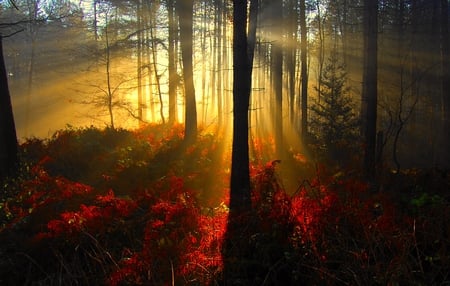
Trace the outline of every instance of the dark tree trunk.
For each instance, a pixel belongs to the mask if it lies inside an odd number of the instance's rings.
[[[364,47],[363,80],[362,103],[361,115],[362,123],[362,131],[364,138],[364,170],[367,176],[371,178],[374,174],[375,168],[376,134],[377,114],[377,30],[378,26],[377,21],[378,2],[371,0],[364,0]]]
[[[272,45],[272,67],[273,89],[275,96],[275,108],[274,112],[275,120],[275,137],[276,151],[278,156],[282,155],[283,137],[283,122],[282,118],[283,94],[283,83],[282,85],[283,77],[283,55],[282,34],[283,32],[282,1],[274,1],[271,8],[272,14],[273,26],[271,32],[275,34],[274,37],[275,39]]]
[[[0,35],[0,180],[4,179],[7,175],[12,175],[18,160],[17,154],[18,150],[18,144],[11,101],[8,85],[8,82],[5,64],[3,54],[2,38]]]
[[[249,30],[250,34],[247,39],[247,1],[233,0],[233,7],[233,123],[233,133],[231,179],[230,184],[230,203],[227,229],[223,249],[224,271],[224,285],[233,285],[239,281],[248,286],[248,261],[251,254],[249,246],[250,240],[250,234],[248,230],[248,215],[251,209],[251,195],[249,164],[249,146],[248,142],[249,134],[248,128],[249,118],[249,107],[251,86],[252,64],[255,32],[257,5],[257,0],[252,0],[250,11],[251,18]]]
[[[223,59],[222,54],[222,48],[223,43],[222,36],[222,27],[221,27],[223,20],[223,7],[222,0],[216,0],[216,5],[217,9],[216,16],[217,17],[215,25],[216,29],[215,30],[217,34],[214,39],[218,43],[214,45],[215,49],[216,55],[215,59],[216,65],[213,66],[217,68],[214,74],[214,77],[212,81],[213,84],[216,84],[213,94],[217,101],[218,126],[221,128],[223,123],[223,119],[222,102],[222,72],[220,68],[223,64],[222,59]],[[217,75],[217,81],[216,78],[216,73]]]
[[[287,9],[288,9],[288,21],[287,26],[288,36],[288,44],[286,48],[286,62],[288,79],[289,97],[289,120],[292,127],[295,122],[295,82],[296,64],[297,40],[297,21],[298,17],[296,8],[297,4],[293,1],[289,1]]]
[[[251,67],[249,62],[246,27],[247,14],[246,1],[241,1],[235,0],[233,10],[234,29],[233,34],[233,63],[234,67],[233,80],[233,131],[232,162],[230,191],[230,210],[239,211],[249,210],[250,206],[250,188],[249,165],[248,126],[248,116],[251,82]]]
[[[443,132],[444,136],[443,141],[443,145],[444,154],[442,163],[447,165],[442,167],[449,168],[450,152],[448,147],[450,143],[450,42],[449,35],[448,0],[441,0],[441,50],[442,76],[442,92],[443,114],[443,118],[444,122],[443,127]]]
[[[183,73],[185,96],[185,141],[190,142],[195,141],[197,134],[197,115],[195,93],[193,77],[193,66],[192,62],[193,48],[193,0],[178,0],[177,2],[180,30],[181,49],[183,66]]]
[[[142,13],[143,10],[141,6],[141,1],[137,1],[137,9],[136,13],[138,29],[138,35],[137,33],[138,38],[137,43],[137,81],[138,103],[138,117],[140,124],[144,120],[143,115],[144,106],[143,101],[143,94],[142,75],[142,71],[143,67],[142,63],[143,47],[143,35],[142,24],[143,20]]]
[[[177,96],[176,92],[177,90],[178,78],[176,72],[176,65],[175,42],[175,36],[177,32],[176,25],[176,20],[174,14],[174,0],[168,0],[167,4],[168,14],[168,43],[168,65],[169,81],[168,85],[169,101],[169,123],[172,124],[177,121],[177,111],[176,106]]]
[[[308,133],[307,108],[307,102],[308,94],[307,96],[308,85],[307,62],[307,39],[306,16],[306,9],[305,0],[300,0],[300,18],[301,40],[301,111],[302,109],[301,125],[302,139],[306,141]]]

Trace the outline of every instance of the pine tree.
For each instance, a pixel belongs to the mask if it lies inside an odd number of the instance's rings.
[[[311,123],[312,131],[313,136],[321,146],[322,155],[338,163],[344,163],[351,153],[357,146],[356,142],[358,138],[358,120],[354,112],[352,100],[349,96],[349,89],[346,85],[347,76],[344,64],[339,61],[336,52],[333,52],[328,60],[320,80],[320,101],[316,101],[311,107],[312,112],[314,119]]]

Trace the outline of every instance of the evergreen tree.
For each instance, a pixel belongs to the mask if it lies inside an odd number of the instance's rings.
[[[348,94],[349,89],[346,85],[347,76],[344,64],[339,62],[337,55],[334,51],[329,59],[325,67],[322,78],[320,80],[320,90],[318,90],[321,100],[316,102],[311,108],[313,112],[314,120],[311,122],[312,132],[315,138],[320,144],[325,155],[330,159],[339,163],[343,163],[350,153],[357,144],[354,144],[358,137],[358,121],[353,108],[352,101]]]

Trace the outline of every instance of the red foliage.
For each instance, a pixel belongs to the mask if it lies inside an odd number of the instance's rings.
[[[97,196],[96,201],[99,205],[92,205],[88,206],[81,203],[79,211],[69,212],[64,212],[60,214],[60,218],[51,220],[47,224],[47,232],[46,236],[52,238],[65,237],[77,239],[75,235],[81,232],[96,233],[104,232],[104,230],[107,225],[115,220],[130,216],[137,207],[136,202],[115,197],[114,192],[110,189],[105,196]],[[42,232],[38,237],[43,237]]]
[[[146,215],[147,221],[144,232],[142,251],[134,254],[138,259],[131,260],[130,258],[122,259],[120,263],[120,269],[111,274],[109,281],[109,285],[117,285],[126,281],[156,283],[155,279],[161,279],[169,281],[173,271],[177,280],[183,277],[198,277],[198,272],[202,272],[206,284],[208,277],[205,272],[209,273],[214,270],[218,271],[222,265],[220,250],[225,229],[227,213],[219,210],[211,215],[200,214],[200,209],[194,199],[194,194],[184,187],[184,182],[182,178],[173,176],[158,184],[158,189],[167,187],[149,208]],[[157,278],[151,273],[159,273]],[[146,268],[142,267],[144,260],[146,264]]]
[[[73,199],[75,197],[79,197],[91,193],[92,189],[90,186],[77,182],[73,182],[63,177],[54,177],[48,174],[43,165],[52,159],[48,155],[31,168],[30,172],[32,179],[23,182],[20,187],[22,190],[17,196],[16,201],[6,204],[12,220],[1,230],[8,228],[22,221],[26,218],[31,216],[45,215],[49,215],[48,209],[52,206],[59,203]]]
[[[54,160],[47,156],[30,168],[29,179],[21,182],[17,198],[2,203],[2,210],[9,219],[0,231],[27,228],[27,235],[34,237],[34,242],[46,242],[62,253],[68,249],[82,249],[86,244],[86,233],[96,240],[96,251],[104,250],[111,265],[102,265],[101,279],[110,285],[168,285],[174,280],[179,285],[191,280],[200,285],[212,284],[224,267],[221,252],[227,226],[229,193],[216,197],[214,203],[199,205],[199,198],[203,182],[202,174],[219,175],[213,178],[214,188],[223,191],[229,174],[223,169],[211,174],[210,165],[201,165],[209,161],[217,145],[208,146],[209,141],[205,138],[179,155],[190,159],[184,162],[175,161],[174,165],[129,191],[117,186],[119,176],[124,171],[122,186],[128,186],[127,175],[139,171],[140,180],[161,166],[159,161],[169,155],[163,152],[154,163],[150,158],[163,149],[169,153],[183,138],[183,128],[179,127],[172,130],[161,129],[162,134],[144,133],[136,134],[144,151],[134,155],[145,163],[138,166],[126,152],[110,165],[114,168],[120,165],[121,171],[102,172],[109,182],[93,187],[48,172],[45,167]],[[424,263],[442,263],[449,260],[445,247],[437,248],[438,244],[431,233],[441,232],[441,238],[448,236],[448,231],[440,229],[450,215],[449,207],[430,209],[429,214],[442,220],[433,221],[423,216],[411,218],[405,215],[386,193],[370,193],[365,183],[356,179],[328,175],[324,167],[317,168],[316,178],[304,182],[293,195],[286,194],[277,175],[278,160],[262,165],[262,141],[255,141],[255,163],[250,166],[252,181],[252,200],[251,225],[245,226],[250,235],[255,263],[269,275],[281,265],[293,273],[311,278],[312,284],[335,284],[338,277],[349,284],[362,284],[376,278],[376,283],[384,285],[400,281],[397,273],[421,273],[425,277]],[[58,151],[64,152],[63,146],[69,138],[67,133],[62,135]],[[303,161],[303,157],[296,155],[296,160]],[[141,153],[150,157],[142,160]]]

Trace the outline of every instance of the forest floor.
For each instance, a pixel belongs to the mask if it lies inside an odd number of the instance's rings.
[[[61,130],[49,139],[29,139],[20,144],[20,167],[17,177],[2,181],[0,205],[0,285],[223,285],[222,243],[225,235],[229,201],[230,146],[222,133],[202,132],[194,146],[184,147],[182,125],[169,128],[158,125],[149,125],[133,131],[90,128]],[[357,171],[338,169],[311,160],[303,154],[291,151],[281,162],[264,154],[273,144],[258,138],[252,141],[252,203],[251,224],[246,229],[252,251],[241,274],[240,285],[378,285],[450,285],[450,177],[448,172],[436,170],[409,170],[396,174],[387,171],[375,185],[366,183]]]

